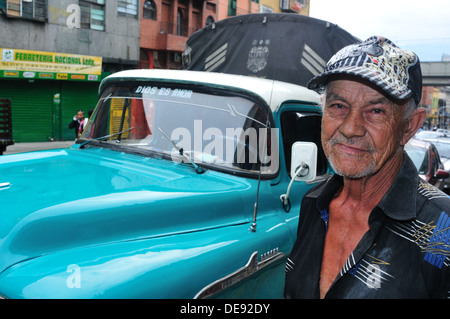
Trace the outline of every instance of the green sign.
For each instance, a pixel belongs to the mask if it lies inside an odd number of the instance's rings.
[[[102,72],[102,58],[100,57],[48,52],[11,49],[4,48],[0,50],[0,78],[41,79],[66,80],[83,81],[100,81]]]

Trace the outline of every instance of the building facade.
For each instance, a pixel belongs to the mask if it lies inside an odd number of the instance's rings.
[[[13,134],[16,142],[37,142],[51,140],[72,140],[76,134],[67,127],[78,110],[83,110],[86,114],[96,106],[99,83],[102,78],[117,71],[136,68],[180,69],[182,65],[181,57],[188,37],[204,26],[229,17],[243,14],[267,12],[284,12],[309,14],[309,0],[83,0],[0,0],[0,99],[11,99],[13,122]]]
[[[142,9],[140,28],[140,64],[142,68],[181,69],[181,54],[185,47],[186,42],[189,36],[207,24],[217,21],[218,4],[216,0],[140,0],[140,5]]]
[[[141,48],[140,55],[141,67],[148,68],[180,69],[182,65],[181,55],[184,50],[187,39],[198,30],[206,25],[225,18],[241,14],[256,13],[260,12],[258,3],[253,0],[141,0],[142,13],[141,26]]]
[[[139,49],[140,33],[138,0],[30,0],[0,0],[0,98],[12,100],[13,135],[16,142],[34,142],[52,140],[70,140],[75,138],[75,133],[68,129],[68,124],[79,109],[83,110],[87,116],[88,111],[96,107],[98,84],[104,76],[122,69],[139,67]]]
[[[302,15],[309,16],[310,0],[260,0],[260,13],[289,13],[298,14]]]
[[[238,15],[253,13],[259,13],[260,11],[259,0],[218,0],[219,5],[217,15],[217,20],[221,20],[230,17]]]
[[[184,50],[188,37],[201,28],[208,24],[230,17],[243,14],[272,12],[277,13],[289,13],[309,15],[309,6],[310,0],[140,0],[140,5],[142,9],[140,29],[140,67],[145,68],[157,68],[178,69],[182,66],[181,55]]]
[[[448,108],[447,97],[447,88],[445,87],[424,86],[422,89],[422,95],[421,106],[427,109],[427,117],[424,125],[427,129],[442,128],[448,129],[450,121],[450,109]]]

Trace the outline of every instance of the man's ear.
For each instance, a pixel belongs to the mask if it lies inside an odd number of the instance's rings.
[[[423,124],[425,120],[426,116],[426,109],[424,108],[418,108],[411,113],[405,123],[404,128],[403,136],[401,141],[401,145],[404,146],[416,133],[421,127]]]

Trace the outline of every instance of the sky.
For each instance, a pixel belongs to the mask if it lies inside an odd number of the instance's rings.
[[[362,0],[310,0],[310,17],[328,21],[336,24],[363,41],[373,35],[384,36],[400,47],[415,52],[422,62],[441,61],[443,54],[450,54],[450,0],[376,0],[372,1]]]

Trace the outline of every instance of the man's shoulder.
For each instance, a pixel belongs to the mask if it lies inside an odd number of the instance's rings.
[[[442,191],[430,184],[422,180],[419,180],[418,190],[419,198],[423,203],[419,215],[418,213],[418,218],[427,216],[432,218],[441,215],[444,211],[448,216],[450,213],[450,197]]]

